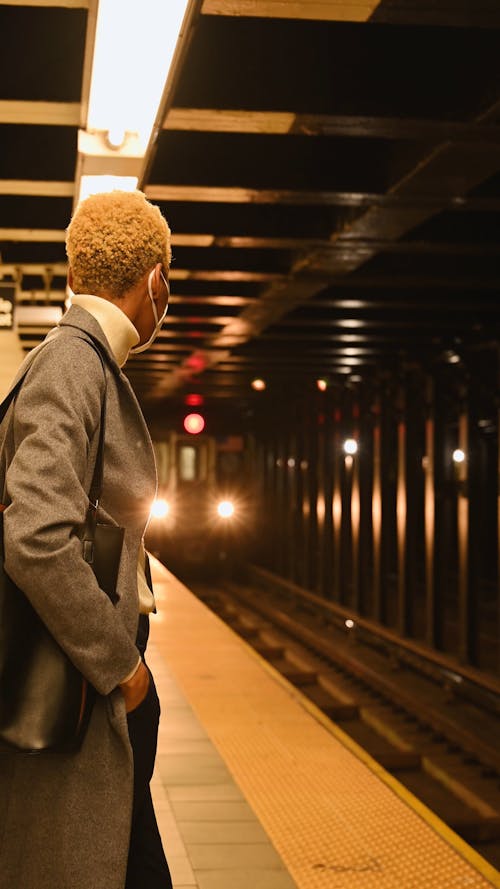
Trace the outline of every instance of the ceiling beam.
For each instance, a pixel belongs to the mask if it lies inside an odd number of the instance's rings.
[[[423,297],[419,299],[408,299],[403,291],[396,294],[393,299],[387,300],[370,297],[362,300],[340,298],[313,300],[308,304],[308,310],[324,311],[329,309],[340,310],[349,310],[350,312],[383,311],[407,310],[420,311],[425,307],[427,311],[430,307],[434,311],[455,311],[457,306],[456,290],[454,288],[447,299],[447,293],[440,293],[438,302],[435,293],[427,293],[428,303]],[[498,311],[498,302],[495,296],[488,302],[480,302],[477,298],[477,293],[475,289],[470,290],[470,302],[466,303],[460,302],[460,312],[470,312],[474,314],[481,312]],[[492,294],[498,293],[497,288],[492,288]]]
[[[326,239],[290,238],[226,236],[212,236],[212,246],[223,248],[267,249],[297,251],[306,248],[322,249],[326,254],[349,250],[355,253],[377,252],[392,254],[415,255],[430,255],[469,256],[500,255],[500,244],[483,242],[473,243],[426,241],[395,241],[357,237],[348,235],[341,235],[334,243]]]
[[[40,197],[44,196],[55,197],[73,197],[74,189],[74,183],[67,181],[31,180],[22,180],[4,179],[0,181],[0,195],[14,195]]]
[[[341,277],[340,273],[335,277],[329,277],[329,287],[341,290],[369,289],[402,290],[409,289],[427,291],[443,290],[450,289],[456,291],[470,290],[471,292],[484,291],[498,292],[500,288],[500,278],[493,278],[458,275],[443,275],[442,277],[422,276],[418,273],[403,275],[362,275]]]
[[[143,188],[149,200],[162,202],[239,203],[327,206],[341,206],[363,208],[375,207],[392,208],[406,207],[410,210],[417,208],[427,209],[429,216],[446,209],[485,212],[500,212],[500,198],[472,198],[460,193],[440,196],[430,193],[416,191],[413,195],[395,192],[385,193],[361,192],[252,189],[253,188],[189,185],[169,185],[151,184]],[[0,194],[2,185],[0,180]]]
[[[210,234],[196,234],[173,232],[171,239],[172,247],[215,248],[234,248],[295,251],[310,249],[321,250],[326,262],[328,256],[333,256],[337,253],[349,251],[353,254],[382,253],[408,255],[473,256],[500,256],[500,244],[484,242],[472,243],[428,241],[395,241],[357,237],[350,234],[342,235],[334,243],[325,238],[230,236]],[[64,243],[65,239],[65,229],[0,228],[0,242]],[[201,297],[200,302],[206,301],[212,297]],[[175,277],[176,272],[173,268],[171,274]]]
[[[260,272],[240,270],[229,270],[225,269],[217,270],[208,269],[208,270],[199,269],[197,270],[175,267],[170,269],[169,274],[170,280],[190,280],[197,281],[201,280],[210,281],[235,281],[256,282],[281,281],[286,279],[286,275],[281,273],[269,272]]]
[[[500,126],[426,119],[413,119],[401,117],[379,117],[356,115],[297,114],[286,112],[263,111],[248,109],[239,110],[174,107],[168,113],[163,126],[165,130],[239,133],[272,135],[291,134],[314,136],[359,137],[393,139],[412,139],[426,141],[493,142],[497,145],[500,141]]]
[[[55,276],[65,277],[67,273],[67,263],[18,263],[4,263],[0,262],[0,277],[5,276],[12,276],[16,279],[20,273],[23,275],[44,276],[49,270]]]
[[[393,186],[385,197],[386,203],[366,202],[366,211],[347,227],[350,237],[398,241],[409,231],[451,205],[463,206],[468,192],[500,169],[500,156],[497,147],[481,143],[461,144],[445,141],[427,152],[409,173]],[[260,295],[258,302],[247,307],[220,332],[205,340],[214,351],[202,352],[201,370],[207,370],[230,357],[231,349],[259,336],[268,328],[322,290],[332,285],[332,276],[345,276],[340,285],[361,279],[349,278],[349,274],[375,255],[376,249],[354,254],[348,250],[341,251],[334,259],[330,253],[326,269],[324,254],[314,249],[306,252],[292,266],[288,280],[274,281]],[[190,379],[192,355],[153,389],[153,395],[157,397],[172,393]],[[483,124],[496,119],[499,103],[495,102],[478,116],[474,123]],[[408,286],[443,287],[442,280],[429,279],[426,283],[411,277]],[[165,200],[168,185],[161,195],[162,187],[151,186],[150,196]],[[246,192],[245,200],[256,200],[255,193],[247,189],[229,190],[231,194]],[[290,191],[270,194],[271,202],[289,197]],[[464,285],[463,279],[456,278],[452,286],[460,290]],[[333,245],[342,235],[335,231],[330,238]],[[308,271],[314,275],[309,281],[305,275]],[[356,320],[352,326],[362,325],[364,321]],[[213,189],[214,195],[220,194],[219,189]],[[390,206],[394,199],[400,204]],[[345,318],[340,326],[347,326]],[[451,285],[448,277],[446,286]],[[467,286],[473,283],[469,278]]]
[[[87,130],[88,107],[96,36],[97,16],[99,0],[88,0],[88,8],[86,32],[84,57],[83,61],[79,127],[83,130]],[[77,161],[77,169],[75,177],[75,195],[79,194],[79,177],[78,165],[79,161]]]
[[[42,7],[57,7],[64,8],[87,9],[94,0],[2,0],[2,5],[11,6]]]
[[[46,242],[59,243],[65,241],[65,234],[64,230],[54,229],[34,229],[28,228],[24,229],[18,228],[0,228],[0,242],[40,242],[38,243]]]
[[[33,125],[79,126],[80,120],[80,103],[49,102],[39,101],[20,101],[0,100],[0,124]]]
[[[299,0],[254,0],[204,0],[202,7],[202,13],[206,15],[245,16],[330,21],[342,21],[363,22],[369,19],[379,4],[380,0]]]
[[[65,229],[49,229],[13,228],[0,228],[0,241],[14,241],[65,242]],[[204,234],[191,234],[173,233],[171,239],[171,243],[173,247],[183,246],[190,247],[213,247],[216,240],[216,235]],[[327,247],[327,241],[323,244]]]

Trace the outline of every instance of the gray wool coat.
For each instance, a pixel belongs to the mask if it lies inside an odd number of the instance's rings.
[[[132,671],[139,658],[135,644],[138,619],[137,565],[139,548],[157,486],[153,450],[145,422],[131,386],[116,363],[99,323],[85,310],[75,305],[63,316],[57,336],[41,348],[1,429],[0,485],[4,477],[6,571],[29,598],[67,654],[99,693],[83,746],[77,754],[46,754],[28,756],[0,747],[0,889],[124,889],[133,789],[133,763],[123,696],[116,684]],[[99,358],[84,337],[100,342],[104,352],[107,387],[104,481],[101,516],[126,528],[117,591],[120,599],[115,607],[99,588],[90,567],[83,561],[78,531],[85,517],[97,446],[104,375]]]

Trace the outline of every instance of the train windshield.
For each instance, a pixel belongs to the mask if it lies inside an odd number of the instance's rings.
[[[198,480],[200,468],[199,465],[199,450],[196,446],[180,444],[178,447],[178,478],[179,482],[189,482]]]

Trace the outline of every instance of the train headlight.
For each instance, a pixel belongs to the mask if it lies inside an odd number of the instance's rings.
[[[234,506],[232,502],[228,500],[224,500],[219,502],[217,506],[217,510],[218,514],[221,518],[228,519],[232,517],[234,513]]]
[[[168,516],[170,511],[170,507],[169,503],[165,500],[161,499],[156,499],[153,503],[151,510],[151,517],[155,518],[160,519],[164,518]]]

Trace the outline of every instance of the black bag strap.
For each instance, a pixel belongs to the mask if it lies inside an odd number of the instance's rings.
[[[98,447],[92,480],[89,492],[90,505],[94,508],[96,517],[103,486],[104,464],[104,443],[106,423],[107,395],[107,382],[104,361],[100,350],[93,340],[88,339],[85,337],[78,337],[89,344],[99,357],[103,373],[105,387],[101,407],[100,426]]]
[[[93,340],[84,336],[78,336],[77,338],[87,343],[95,351],[99,358],[103,372],[105,385],[103,399],[101,404],[100,427],[98,447],[92,480],[89,493],[89,499],[94,512],[95,522],[97,518],[97,510],[102,491],[104,466],[104,440],[106,417],[107,391],[107,382],[103,358],[100,350]],[[2,423],[11,404],[21,389],[23,382],[39,352],[54,337],[50,336],[31,353],[30,359],[21,376],[16,382],[0,405],[0,424]]]

